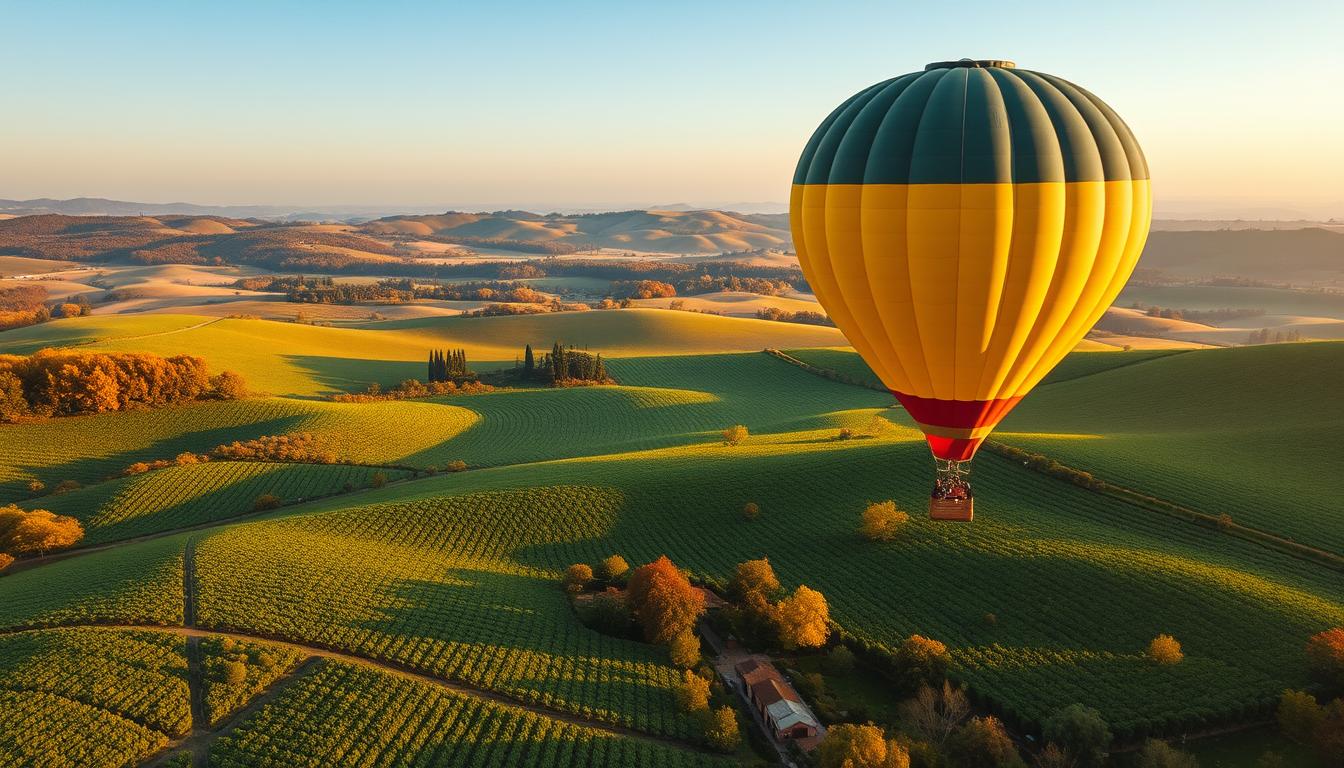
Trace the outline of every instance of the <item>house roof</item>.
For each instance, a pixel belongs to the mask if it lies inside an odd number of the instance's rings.
[[[767,706],[767,713],[773,722],[777,730],[786,730],[800,724],[813,728],[818,728],[819,724],[808,709],[799,702],[786,699],[782,699]]]
[[[744,684],[749,687],[761,681],[771,679],[782,680],[782,675],[770,664],[753,658],[739,663],[736,668],[743,680]]]
[[[799,697],[792,689],[777,679],[765,679],[750,686],[754,698],[761,705],[767,707],[776,702],[783,700],[798,701]]]

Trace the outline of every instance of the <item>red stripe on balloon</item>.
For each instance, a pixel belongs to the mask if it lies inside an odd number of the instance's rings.
[[[970,429],[996,426],[1020,400],[1021,396],[999,399],[966,401],[925,398],[894,391],[894,395],[915,421],[921,425],[954,429]],[[970,460],[985,438],[954,438],[925,434],[933,454],[939,458],[959,461]]]

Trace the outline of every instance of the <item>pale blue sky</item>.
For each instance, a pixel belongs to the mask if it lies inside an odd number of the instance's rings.
[[[783,201],[798,152],[816,125],[838,102],[871,83],[948,57],[1004,58],[1075,81],[1107,100],[1131,125],[1149,155],[1160,205],[1286,206],[1344,214],[1344,57],[1338,37],[1344,18],[1339,2],[923,3],[764,2],[604,3],[232,3],[61,2],[0,0],[0,198],[80,196],[215,203],[544,204],[623,206],[678,202]]]

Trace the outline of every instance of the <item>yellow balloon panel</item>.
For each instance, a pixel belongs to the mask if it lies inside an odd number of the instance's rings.
[[[794,186],[791,205],[800,262],[812,288],[841,330],[890,389],[924,398],[984,401],[1026,394],[1086,334],[1123,287],[1142,249],[1151,214],[1150,183],[1146,180],[976,184],[811,184]]]

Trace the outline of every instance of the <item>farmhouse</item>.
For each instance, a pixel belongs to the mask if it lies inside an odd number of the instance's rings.
[[[780,740],[809,738],[817,735],[819,726],[816,719],[793,688],[784,679],[774,666],[768,662],[753,658],[739,663],[736,668],[742,680],[748,699],[772,736]]]

